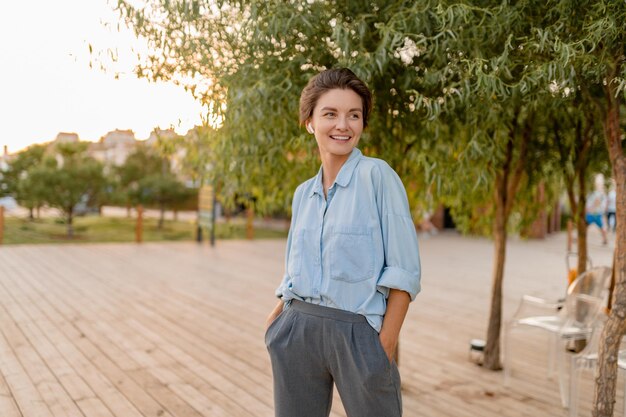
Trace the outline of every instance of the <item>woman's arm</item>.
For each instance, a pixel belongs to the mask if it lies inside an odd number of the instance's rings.
[[[379,337],[382,345],[391,363],[397,345],[401,328],[407,312],[410,301],[410,295],[405,291],[394,289],[390,289],[389,296],[387,302],[387,307],[383,322],[382,328]]]
[[[284,302],[281,299],[269,315],[266,320],[266,324],[265,329],[267,329],[283,310],[284,306]]]

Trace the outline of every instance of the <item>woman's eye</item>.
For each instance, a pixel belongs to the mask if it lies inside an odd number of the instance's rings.
[[[326,117],[334,117],[335,115],[335,113],[333,112],[328,112],[323,115]]]
[[[360,115],[358,114],[352,114],[351,113],[350,118],[354,120],[358,120],[360,117]]]

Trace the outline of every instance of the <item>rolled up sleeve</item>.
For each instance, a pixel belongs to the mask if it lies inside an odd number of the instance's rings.
[[[286,247],[284,271],[283,277],[280,284],[276,289],[275,292],[276,297],[281,298],[291,293],[290,288],[290,282],[291,278],[288,272],[289,259],[293,236],[294,224],[295,226],[301,195],[301,187],[298,187],[294,193],[294,197],[292,203],[292,214]]]
[[[411,217],[405,189],[399,177],[387,164],[381,167],[377,195],[384,253],[384,265],[377,283],[378,290],[388,297],[389,289],[397,289],[407,292],[413,301],[421,289],[421,267],[417,237],[414,224]]]

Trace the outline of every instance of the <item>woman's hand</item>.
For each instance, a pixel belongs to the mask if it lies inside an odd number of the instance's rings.
[[[266,320],[265,328],[266,332],[267,330],[271,324],[278,316],[283,311],[284,305],[283,301],[279,299],[279,302],[268,316]]]
[[[391,288],[387,302],[387,309],[383,320],[383,324],[379,336],[381,344],[390,362],[392,361],[398,342],[400,331],[410,303],[410,297],[407,292]]]
[[[399,336],[398,334],[392,335],[388,335],[381,332],[379,336],[380,341],[390,363],[392,362],[396,349],[398,342]]]

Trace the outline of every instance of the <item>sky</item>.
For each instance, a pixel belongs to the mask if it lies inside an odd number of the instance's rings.
[[[123,24],[117,31],[118,18],[111,5],[105,0],[30,0],[2,2],[0,6],[0,147],[7,144],[10,154],[30,145],[53,140],[59,132],[75,132],[83,140],[96,141],[110,131],[117,129],[132,129],[137,139],[146,139],[154,128],[173,128],[181,134],[200,123],[205,112],[200,103],[181,87],[168,83],[151,83],[134,75],[133,69],[137,62],[131,47],[142,49],[142,45]],[[109,48],[118,50],[119,62],[102,59],[108,70],[103,72],[97,63],[90,69],[89,64],[101,51],[105,52]],[[88,52],[91,43],[94,54]],[[114,78],[117,71],[119,79]]]

